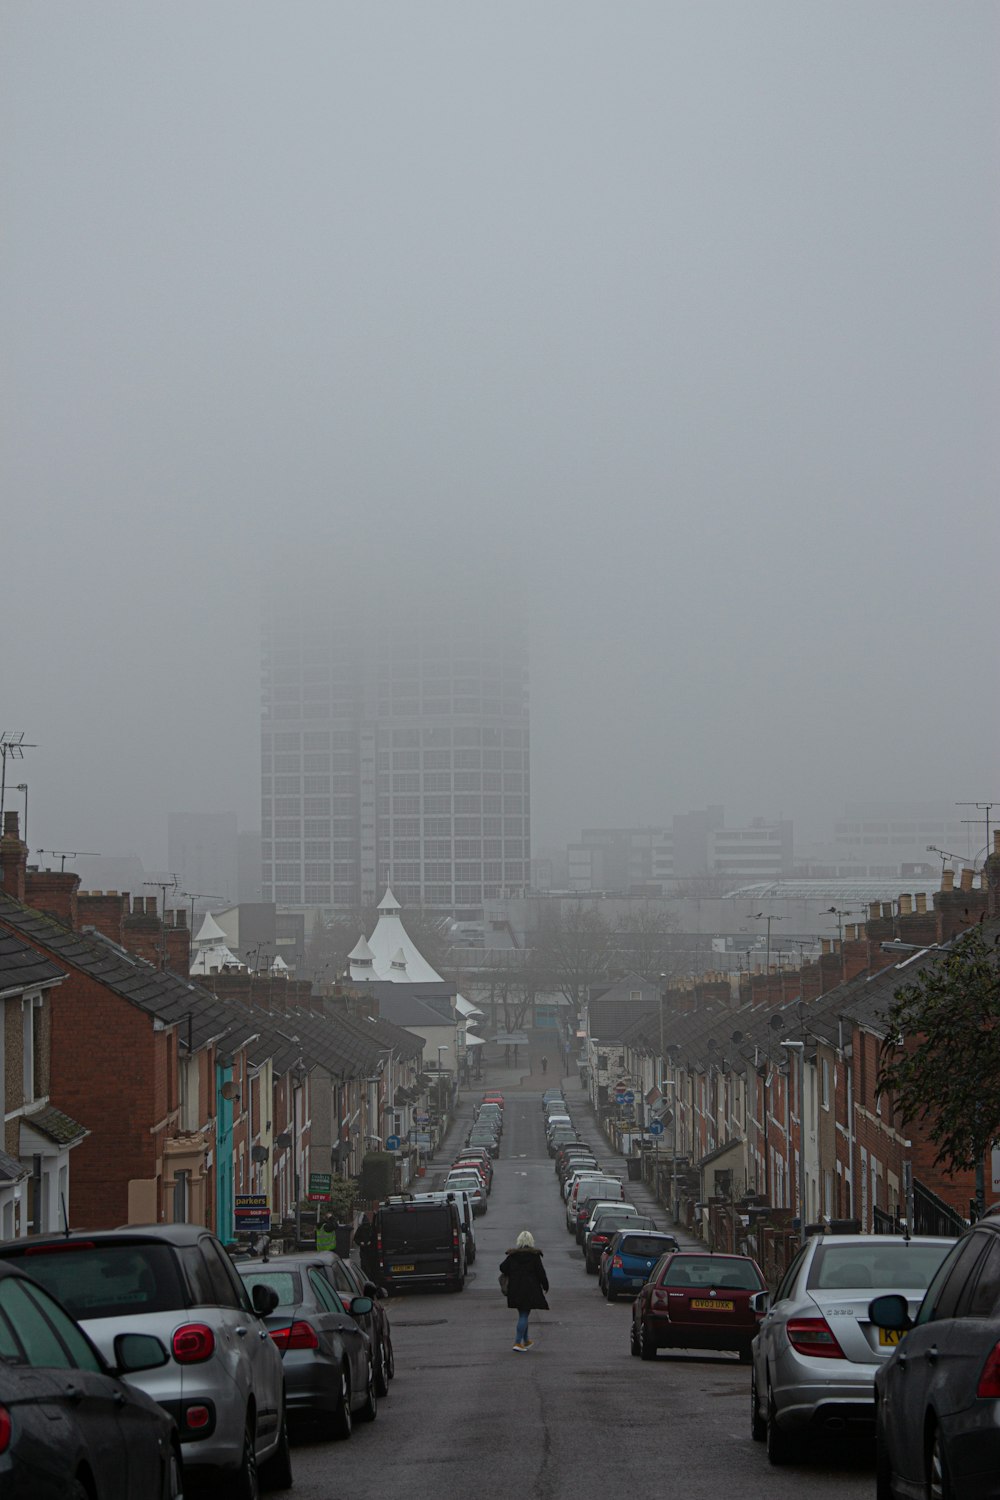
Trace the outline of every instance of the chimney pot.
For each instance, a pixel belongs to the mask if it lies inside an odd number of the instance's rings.
[[[973,887],[974,870],[968,867],[964,867],[961,873],[961,882],[960,887],[963,892],[971,891]]]
[[[899,909],[900,915],[908,915],[912,914],[913,906],[913,900],[912,893],[905,893],[900,895],[899,900]]]
[[[952,892],[954,889],[954,870],[945,868],[942,872],[942,881],[941,888],[942,892]]]
[[[916,902],[916,910],[918,914],[926,914],[927,910],[927,894],[922,892],[916,894],[915,900]]]
[[[883,919],[891,920],[893,916],[892,902],[886,902],[881,904],[881,915]]]

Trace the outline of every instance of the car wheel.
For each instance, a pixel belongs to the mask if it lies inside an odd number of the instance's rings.
[[[390,1381],[394,1378],[395,1373],[394,1358],[394,1353],[392,1343],[390,1338],[387,1348],[387,1361],[386,1368],[387,1376]]]
[[[389,1395],[389,1382],[388,1359],[387,1351],[384,1342],[380,1340],[377,1351],[376,1360],[376,1391],[381,1398]]]
[[[752,1350],[749,1344],[744,1344],[738,1348],[738,1357],[740,1364],[750,1364],[752,1361]]]
[[[640,1357],[645,1361],[655,1360],[657,1353],[657,1347],[651,1330],[645,1321],[641,1324],[640,1341]]]
[[[776,1409],[773,1394],[769,1385],[767,1407],[766,1434],[767,1456],[773,1466],[784,1466],[794,1461],[798,1452],[798,1445],[794,1439],[777,1424]]]
[[[243,1449],[239,1468],[232,1477],[229,1487],[230,1500],[259,1500],[259,1479],[256,1460],[254,1427],[248,1415],[244,1434]]]
[[[875,1471],[876,1500],[893,1500],[891,1464],[890,1466],[887,1445],[884,1437],[877,1422],[876,1433]]]
[[[283,1403],[278,1446],[273,1454],[261,1468],[261,1481],[268,1489],[286,1490],[292,1487],[293,1481],[287,1422],[287,1414]]]
[[[166,1494],[167,1500],[183,1500],[183,1468],[181,1455],[178,1443],[173,1443],[166,1468]]]
[[[630,1354],[635,1357],[639,1357],[640,1351],[635,1320],[633,1317],[630,1327]]]
[[[951,1500],[953,1491],[948,1473],[947,1464],[940,1433],[940,1427],[934,1426],[928,1445],[926,1467],[928,1500]]]
[[[585,1267],[587,1275],[592,1275],[596,1274],[596,1267],[590,1259],[585,1259]]]
[[[376,1420],[378,1413],[378,1397],[374,1364],[369,1361],[366,1385],[365,1401],[357,1413],[358,1420],[364,1422],[372,1422]]]
[[[618,1293],[611,1285],[610,1281],[605,1283],[605,1297],[608,1302],[614,1302],[618,1300]]]
[[[766,1439],[767,1427],[766,1420],[761,1415],[759,1405],[759,1396],[756,1375],[756,1368],[754,1367],[751,1374],[751,1388],[750,1392],[751,1412],[751,1421],[750,1426],[752,1439],[757,1442],[762,1442]]]
[[[351,1438],[353,1427],[353,1422],[351,1406],[350,1380],[348,1371],[345,1365],[341,1371],[340,1387],[336,1405],[331,1417],[331,1431],[333,1436],[338,1439],[345,1440]]]

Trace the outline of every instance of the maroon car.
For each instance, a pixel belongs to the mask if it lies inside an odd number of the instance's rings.
[[[754,1299],[767,1288],[763,1273],[751,1257],[736,1255],[680,1251],[663,1254],[633,1303],[630,1341],[633,1356],[653,1360],[659,1348],[675,1348],[737,1351],[742,1364],[751,1361],[750,1345],[757,1332],[760,1318]]]

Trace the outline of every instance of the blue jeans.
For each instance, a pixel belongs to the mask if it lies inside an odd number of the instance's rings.
[[[516,1342],[521,1343],[527,1342],[528,1338],[528,1323],[530,1315],[530,1309],[526,1310],[519,1310],[516,1332]]]

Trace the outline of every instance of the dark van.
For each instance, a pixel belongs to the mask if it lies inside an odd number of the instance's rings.
[[[373,1242],[378,1268],[377,1280],[391,1292],[398,1292],[411,1285],[440,1285],[454,1291],[463,1291],[465,1280],[465,1248],[459,1211],[454,1201],[416,1201],[409,1197],[381,1203],[375,1213],[373,1228]]]

